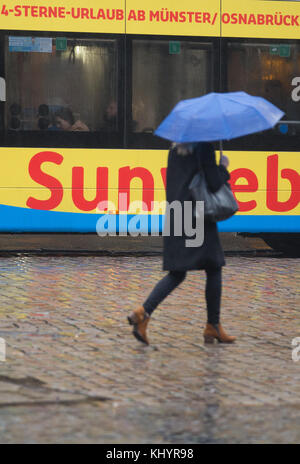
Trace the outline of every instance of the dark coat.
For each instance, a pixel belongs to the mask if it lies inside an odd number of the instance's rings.
[[[193,177],[202,166],[208,186],[212,193],[216,191],[231,177],[224,166],[217,166],[215,154],[212,144],[206,143],[198,143],[195,148],[193,153],[185,156],[177,154],[176,148],[170,150],[168,160],[166,198],[168,203],[178,200],[182,203],[183,208],[183,202],[192,200],[191,194],[188,187]],[[202,246],[198,247],[185,247],[185,240],[192,238],[185,236],[184,231],[182,236],[175,236],[172,230],[172,215],[171,217],[171,232],[170,236],[164,236],[163,269],[171,271],[183,271],[221,267],[225,265],[224,254],[220,242],[216,223],[205,221],[204,228],[204,242]]]

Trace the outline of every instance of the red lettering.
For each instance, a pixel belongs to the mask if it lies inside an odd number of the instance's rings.
[[[202,13],[200,12],[195,12],[195,22],[198,23],[202,23]]]
[[[268,157],[267,162],[267,194],[266,203],[268,208],[273,211],[280,212],[285,212],[290,211],[297,207],[300,201],[300,175],[295,170],[286,168],[281,171],[281,178],[289,180],[291,187],[291,191],[290,198],[286,201],[278,201],[278,156],[279,155],[275,154]]]
[[[59,7],[58,10],[58,14],[59,18],[63,18],[61,19],[65,18],[65,7]]]
[[[71,10],[71,14],[74,19],[78,19],[80,16],[80,8],[77,8],[77,12],[75,12],[75,8],[72,8]],[[98,20],[99,18],[99,12],[97,18]],[[101,11],[100,9],[99,11]]]
[[[30,8],[30,6],[26,5],[21,7],[24,9],[25,17],[29,16],[28,15],[28,12]]]
[[[157,10],[156,12],[150,11],[150,21],[157,20],[155,21],[159,21],[159,13]]]
[[[239,24],[247,24],[247,14],[239,14]]]
[[[266,25],[270,24],[273,25],[274,25],[273,22],[274,19],[272,15],[268,15],[267,13],[266,18]]]
[[[90,8],[90,18],[93,19],[97,19],[97,16],[94,15],[94,11],[93,8]]]
[[[137,21],[137,17],[135,11],[136,10],[130,10],[128,17],[128,20],[132,20]]]
[[[72,198],[75,206],[79,209],[83,211],[92,211],[96,209],[99,202],[108,202],[108,167],[101,167],[97,168],[96,175],[97,182],[96,185],[96,197],[92,200],[86,200],[84,197],[84,167],[74,167],[72,170]]]
[[[194,12],[188,12],[185,14],[187,14],[189,18],[189,22],[192,23],[193,19]]]
[[[110,10],[108,9],[106,10],[107,14],[107,19],[110,20],[114,20],[115,18],[115,13],[116,13],[114,9],[110,12]]]
[[[120,9],[117,9],[116,14],[116,19],[119,20],[124,20],[124,11]]]
[[[49,7],[49,17],[52,18],[50,17],[55,17],[56,19],[57,15],[57,7]]]
[[[177,12],[170,11],[170,20],[171,22],[175,21],[173,22],[178,22],[178,12],[176,11]],[[201,13],[196,13],[196,17],[198,15],[200,15],[200,19],[201,17]],[[196,22],[200,22],[202,21],[198,21]]]
[[[222,21],[224,24],[228,24],[230,21],[230,15],[228,13],[224,13],[222,16]]]
[[[260,25],[264,25],[264,15],[262,14],[258,14],[257,17],[257,24]]]
[[[45,7],[41,6],[39,9],[39,13],[40,17],[47,17],[47,7]]]
[[[291,25],[293,26],[296,25],[294,26],[299,26],[299,24],[298,20],[299,16],[297,16],[299,15],[295,16],[293,14],[292,19]]]
[[[186,16],[185,12],[180,12],[179,15],[179,22],[186,22]]]
[[[231,24],[237,24],[238,22],[238,17],[237,13],[233,13],[231,16]]]
[[[3,15],[8,16],[9,12],[6,8],[6,6],[4,5],[2,6],[1,15]]]
[[[138,10],[138,20],[141,21],[145,21],[146,17],[145,16],[145,11],[143,10]]]
[[[33,156],[29,163],[29,167],[28,168],[30,177],[37,183],[46,187],[51,191],[51,197],[47,200],[38,200],[32,197],[29,197],[26,204],[29,208],[43,210],[50,210],[55,208],[61,203],[63,196],[63,187],[61,183],[55,178],[43,172],[41,168],[42,163],[47,162],[56,163],[54,164],[60,165],[63,160],[63,156],[56,152],[48,151],[43,151],[45,152],[40,152]]]
[[[206,22],[210,23],[211,21],[211,17],[210,13],[204,12],[203,15],[203,23],[207,23]]]
[[[104,10],[103,9],[99,9],[97,17],[97,19],[101,19],[100,18],[105,20],[106,19]]]
[[[258,181],[257,177],[253,171],[249,169],[245,168],[234,169],[230,174],[230,182],[233,193],[238,192],[256,192],[258,189]],[[249,211],[253,209],[257,206],[257,202],[255,200],[251,200],[246,202],[242,202],[236,198],[236,200],[238,203],[239,209],[241,212],[245,212]],[[237,181],[241,178],[247,179],[247,185],[237,185]]]
[[[119,169],[119,194],[127,194],[127,206],[126,210],[128,211],[130,202],[130,184],[132,179],[137,177],[141,179],[143,183],[143,189],[142,198],[143,202],[147,205],[147,210],[144,204],[142,209],[150,211],[153,205],[151,204],[154,199],[154,182],[153,177],[150,171],[145,168],[137,167],[132,169],[128,166]],[[121,212],[120,198],[118,208]]]
[[[38,7],[36,6],[32,6],[31,9],[31,13],[32,17],[38,17]]]
[[[21,6],[17,5],[19,6],[15,6],[14,13],[15,16],[17,17],[22,15],[22,13]]]
[[[86,8],[81,8],[81,17],[82,19],[86,18],[89,19],[89,10]]]
[[[248,22],[248,24],[256,24],[256,19],[254,14],[250,14]]]
[[[166,188],[166,180],[167,168],[161,168],[161,176],[164,184],[165,190]]]

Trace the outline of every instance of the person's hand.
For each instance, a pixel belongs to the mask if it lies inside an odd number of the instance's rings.
[[[71,128],[71,131],[89,131],[89,128],[81,121],[79,120],[75,122]]]
[[[222,165],[227,169],[229,165],[229,161],[228,157],[222,154],[221,156],[220,163]]]

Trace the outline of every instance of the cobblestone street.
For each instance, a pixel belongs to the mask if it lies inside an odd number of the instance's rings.
[[[238,337],[236,345],[204,345],[202,334],[205,323],[204,273],[191,272],[185,281],[155,312],[149,326],[150,347],[142,346],[132,336],[125,316],[141,302],[162,275],[160,257],[124,257],[80,256],[76,257],[16,256],[0,258],[0,336],[6,340],[6,362],[0,362],[0,443],[296,443],[300,442],[300,363],[292,360],[292,340],[300,335],[299,297],[300,260],[281,257],[227,257],[223,275],[222,322],[227,331]]]

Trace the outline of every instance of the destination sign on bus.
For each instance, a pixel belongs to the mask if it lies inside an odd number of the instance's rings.
[[[54,2],[47,0],[25,0],[21,3],[17,0],[4,1],[0,5],[0,28],[14,30],[37,30],[112,33],[122,33],[164,35],[244,37],[295,38],[300,38],[300,3],[279,1],[274,2],[255,0],[242,2],[238,0],[222,0],[222,6],[220,0],[212,0],[208,3],[203,0],[188,0],[184,3],[172,0],[144,0],[141,4],[140,0],[102,0],[100,5],[97,0],[58,0]]]

